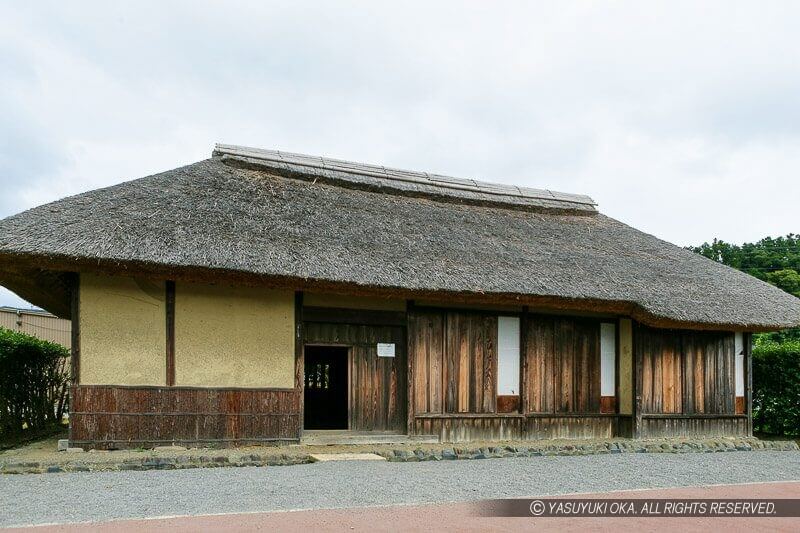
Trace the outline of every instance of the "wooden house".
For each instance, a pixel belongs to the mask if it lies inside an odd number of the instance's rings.
[[[70,412],[72,445],[103,448],[139,447],[168,443],[227,445],[299,441],[308,430],[434,435],[442,440],[741,435],[751,434],[750,334],[800,325],[800,300],[765,283],[604,216],[589,197],[271,151],[218,144],[212,158],[152,176],[67,198],[0,220],[0,283],[34,303],[72,322],[74,382]]]

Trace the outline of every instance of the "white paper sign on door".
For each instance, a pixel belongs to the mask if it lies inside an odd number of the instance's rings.
[[[378,357],[395,357],[395,343],[377,343],[377,353]]]

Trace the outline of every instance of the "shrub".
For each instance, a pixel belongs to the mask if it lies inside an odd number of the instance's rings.
[[[69,354],[68,350],[62,346],[24,334],[0,328],[0,435],[4,440],[20,434],[25,430],[40,431],[60,423],[67,406],[68,385],[70,380],[67,362]]]
[[[800,435],[800,341],[775,342],[768,339],[758,339],[753,350],[753,413],[754,431],[767,434],[796,436]]]

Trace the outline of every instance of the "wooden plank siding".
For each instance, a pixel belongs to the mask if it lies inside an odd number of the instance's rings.
[[[526,369],[523,386],[525,390],[523,410],[527,413],[601,413],[600,380],[600,320],[532,315],[526,322],[526,345],[522,348]]]
[[[613,415],[572,415],[556,414],[552,415],[547,414],[543,415],[528,415],[526,422],[526,438],[534,440],[543,439],[568,438],[611,438],[625,435],[621,428],[625,426],[624,417]]]
[[[521,324],[520,396],[497,396],[497,317],[504,313],[451,310],[415,307],[408,316],[410,378],[413,383],[410,407],[413,411],[409,431],[416,434],[432,434],[447,442],[462,442],[479,439],[602,438],[630,434],[631,422],[623,416],[601,413],[600,378],[600,319],[540,315],[523,313]],[[608,397],[604,403],[606,409],[615,410],[615,397]]]
[[[716,415],[712,416],[688,415],[642,415],[642,423],[641,438],[661,438],[678,437],[695,438],[725,436],[749,436],[747,417],[742,415]]]
[[[519,395],[497,395],[497,408],[496,412],[501,413],[515,413],[519,412],[520,404],[520,399]]]
[[[420,435],[434,435],[444,442],[468,442],[474,440],[522,440],[526,438],[526,418],[521,415],[476,414],[461,413],[459,414],[438,414],[418,415],[414,417],[413,433]]]
[[[634,329],[634,347],[637,364],[636,382],[641,388],[641,396],[638,431],[633,436],[644,438],[720,436],[745,436],[751,433],[748,415],[737,412],[735,393],[735,357],[734,334],[730,332],[663,330],[637,325]]]
[[[147,447],[167,444],[229,446],[264,443],[296,442],[300,435],[300,393],[294,389],[233,389],[184,387],[80,385],[71,387],[70,438],[72,445],[100,449]]]
[[[407,404],[406,329],[401,326],[386,326],[311,322],[304,310],[303,336],[305,345],[337,345],[350,347],[350,429],[360,431],[392,431],[405,432],[407,425],[406,412]],[[377,356],[377,343],[395,343],[395,357],[391,358]]]
[[[444,387],[443,372],[444,350],[444,316],[440,313],[411,312],[408,317],[409,353],[409,363],[412,369],[414,389],[412,405],[414,413],[444,413],[443,391]]]
[[[431,311],[418,309],[409,315],[409,333],[413,356],[414,390],[413,407],[415,414],[446,413],[495,413],[497,408],[497,315],[471,312]]]
[[[642,414],[735,414],[734,337],[732,333],[670,330],[659,330],[638,325],[635,330],[636,339],[635,348],[642,362],[639,378],[642,384]]]
[[[446,363],[444,369],[445,399],[445,413],[492,413],[496,411],[497,337],[497,316],[472,313],[446,312],[445,345]]]

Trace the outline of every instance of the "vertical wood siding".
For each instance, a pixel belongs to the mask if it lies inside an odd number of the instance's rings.
[[[417,310],[409,315],[409,333],[413,359],[414,391],[413,407],[415,413],[494,413],[497,409],[497,316],[493,314],[430,311],[426,310]]]
[[[532,413],[599,413],[601,409],[600,386],[600,321],[588,319],[531,315],[527,321],[526,345],[522,350],[526,359],[524,379],[524,411]]]
[[[733,333],[665,330],[637,326],[635,336],[636,357],[641,358],[642,410],[644,414],[735,414],[734,337]]]
[[[444,442],[468,442],[472,440],[522,440],[526,438],[526,420],[524,416],[460,415],[424,415],[415,417],[412,429],[413,433],[421,435],[435,435]]]
[[[413,409],[415,413],[443,413],[443,380],[444,342],[444,318],[441,313],[419,312],[409,313],[408,322],[408,330],[410,350],[409,358],[413,357],[412,368],[414,387]]]
[[[631,430],[629,417],[601,413],[600,364],[600,320],[582,318],[524,315],[521,328],[521,396],[497,397],[497,313],[415,308],[408,316],[409,357],[413,386],[412,413],[409,431],[418,434],[432,434],[447,442],[462,442],[479,439],[603,438],[629,435]],[[606,399],[606,410],[615,411],[615,397]],[[509,413],[520,409],[520,414]]]
[[[748,420],[746,416],[738,415],[720,415],[712,417],[697,415],[693,416],[687,415],[643,415],[641,433],[640,438],[663,438],[680,437],[695,438],[725,436],[746,436],[750,435]]]
[[[406,339],[405,328],[400,326],[385,326],[305,322],[303,330],[305,344],[330,344],[351,346],[350,365],[350,429],[366,431],[404,431],[407,425],[406,412],[407,404]],[[395,343],[395,357],[389,358],[377,356],[377,343]]]
[[[496,408],[497,330],[497,317],[493,315],[486,315],[475,313],[465,313],[447,312],[446,319],[445,351],[447,355],[447,364],[445,368],[446,399],[445,410],[449,413],[494,413]]]
[[[74,386],[71,391],[70,440],[74,445],[99,449],[145,447],[166,444],[233,446],[255,443],[282,441],[291,442],[299,439],[299,391],[291,389],[231,389],[164,387],[80,386]]]

